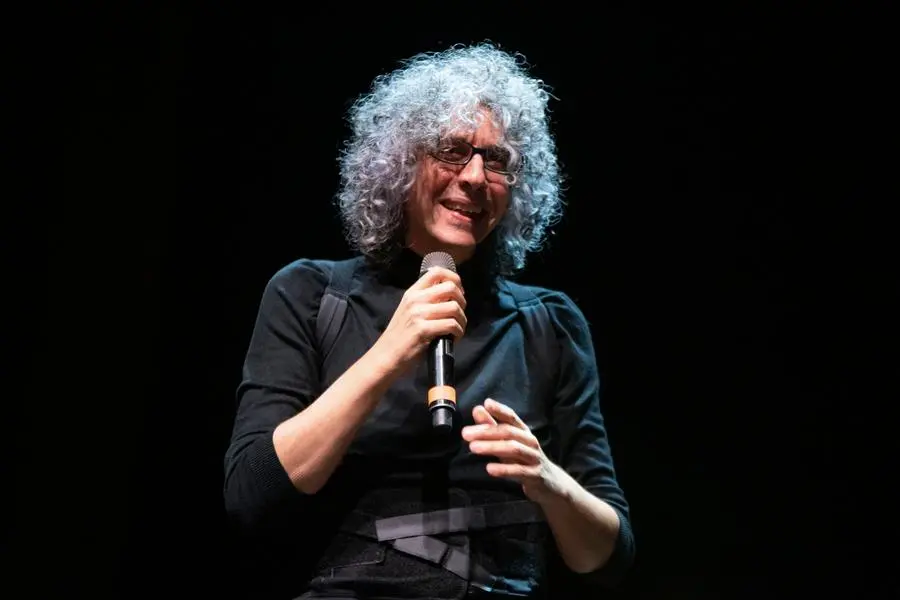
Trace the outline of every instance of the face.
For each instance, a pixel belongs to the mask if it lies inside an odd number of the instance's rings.
[[[451,164],[440,160],[429,154],[425,154],[419,164],[416,180],[410,192],[405,208],[407,220],[407,245],[420,255],[439,250],[448,252],[459,265],[473,255],[477,244],[483,241],[498,224],[507,210],[510,192],[506,175],[485,169],[485,155],[474,154],[466,165]],[[475,131],[463,131],[443,137],[441,148],[466,148],[464,142],[481,149],[495,148],[499,153],[500,130],[487,117]],[[491,157],[487,157],[490,165],[494,164]]]

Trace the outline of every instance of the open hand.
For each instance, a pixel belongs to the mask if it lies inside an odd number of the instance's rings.
[[[473,415],[476,425],[463,427],[462,438],[469,442],[470,451],[475,454],[496,456],[500,461],[487,464],[487,472],[492,476],[509,478],[521,483],[523,491],[529,499],[539,503],[563,495],[562,479],[559,475],[559,468],[547,458],[538,441],[529,428],[510,407],[488,398],[484,404],[473,408]]]

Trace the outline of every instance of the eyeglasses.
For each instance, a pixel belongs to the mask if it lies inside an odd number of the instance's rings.
[[[449,164],[462,165],[467,165],[475,154],[481,155],[485,169],[502,175],[515,175],[518,169],[516,165],[511,165],[511,157],[509,152],[502,148],[479,148],[463,140],[450,140],[439,142],[437,148],[431,153],[436,159]]]

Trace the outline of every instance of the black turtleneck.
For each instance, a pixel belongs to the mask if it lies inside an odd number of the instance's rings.
[[[466,295],[467,307],[466,314],[468,322],[472,324],[497,306],[497,293],[500,279],[490,266],[490,259],[485,253],[478,254],[456,266],[456,270],[460,277]],[[413,285],[418,278],[423,256],[405,247],[395,255],[389,263],[379,263],[364,259],[359,260],[365,263],[361,275],[371,282],[391,289],[404,291]],[[396,304],[383,307],[389,319]]]
[[[515,300],[501,278],[493,275],[485,260],[472,259],[457,268],[466,292],[468,327],[465,335],[455,346],[455,375],[459,409],[451,435],[440,437],[433,432],[425,398],[428,382],[424,356],[419,368],[394,383],[360,430],[341,465],[320,493],[307,497],[294,488],[275,453],[271,437],[276,426],[304,409],[370,348],[386,328],[405,290],[417,279],[422,257],[404,249],[388,264],[377,264],[360,257],[352,260],[356,265],[343,328],[326,362],[322,360],[315,338],[317,312],[334,263],[324,260],[299,259],[278,271],[266,285],[245,362],[232,438],[225,459],[225,500],[227,511],[243,531],[303,545],[309,542],[310,527],[321,529],[323,505],[357,507],[380,490],[402,490],[405,507],[412,496],[431,506],[445,504],[447,490],[488,490],[511,499],[524,498],[519,484],[493,478],[485,472],[486,459],[472,454],[460,439],[459,428],[472,423],[472,408],[489,397],[510,405],[533,430],[548,456],[584,486],[616,509],[623,524],[618,552],[624,565],[630,562],[631,542],[627,503],[616,479],[599,403],[600,384],[589,327],[582,313],[564,293],[532,287],[549,311],[555,354],[550,365],[533,348],[543,340],[527,339]]]

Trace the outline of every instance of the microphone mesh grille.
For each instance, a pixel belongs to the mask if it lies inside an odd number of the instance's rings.
[[[420,269],[420,276],[426,272],[430,267],[441,267],[456,272],[456,266],[452,256],[444,252],[431,252],[423,257]]]

